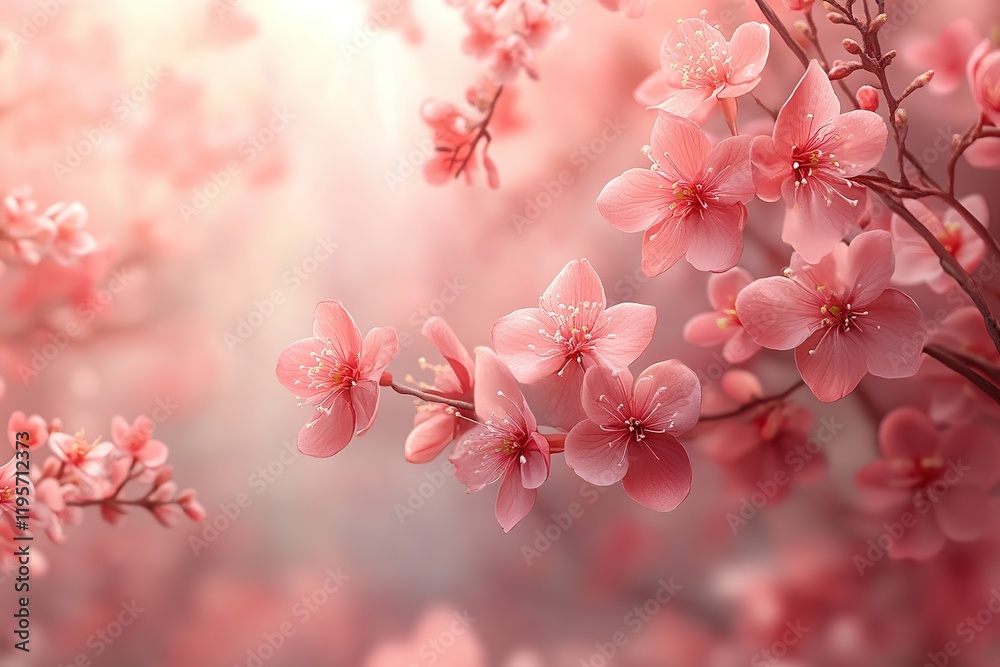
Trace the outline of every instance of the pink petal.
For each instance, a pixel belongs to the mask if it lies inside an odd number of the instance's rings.
[[[843,284],[850,287],[848,300],[860,308],[868,305],[886,289],[893,274],[895,263],[891,235],[883,229],[860,233],[849,245],[846,261],[841,269],[840,278]]]
[[[864,110],[854,110],[840,116],[836,121],[836,131],[841,138],[840,143],[833,149],[836,154],[839,165],[847,178],[861,174],[878,165],[885,151],[888,135],[888,128],[883,118],[875,112]]]
[[[878,489],[883,489],[898,490],[898,486],[900,479],[900,475],[898,470],[892,461],[885,459],[880,459],[870,463],[860,470],[858,472],[855,479],[858,485]]]
[[[672,93],[669,97],[655,107],[662,111],[680,117],[690,117],[702,115],[704,106],[710,99],[714,101],[714,91],[710,88],[684,88]]]
[[[762,348],[750,336],[745,329],[740,328],[737,334],[733,337],[724,345],[722,353],[725,360],[731,364],[737,364],[746,361],[756,354]]]
[[[1000,138],[992,137],[985,137],[977,140],[965,151],[964,157],[969,164],[974,167],[980,169],[1000,169]]]
[[[406,439],[404,446],[404,455],[407,462],[412,463],[425,463],[433,459],[440,454],[454,438],[456,429],[456,416],[447,412],[442,405],[440,410],[435,410],[426,418],[415,426]]]
[[[724,139],[712,149],[706,160],[706,169],[712,169],[718,176],[717,188],[718,204],[729,205],[739,203],[747,203],[753,199],[756,193],[751,167],[750,154],[753,139],[748,134]]]
[[[117,415],[112,418],[111,427],[112,439],[116,445],[120,445],[130,436],[131,430],[130,426],[126,420],[120,415]],[[299,373],[301,376],[301,371]]]
[[[961,542],[966,542],[978,539],[984,534],[991,520],[990,512],[984,511],[990,496],[986,491],[955,486],[948,487],[933,505],[935,516],[943,532],[949,539]]]
[[[992,490],[1000,480],[1000,435],[994,430],[978,425],[960,425],[950,427],[942,434],[939,453],[946,462],[946,466],[953,463],[962,470],[961,485],[987,490]],[[965,471],[962,467],[971,468]]]
[[[608,183],[597,198],[597,206],[602,216],[615,228],[627,232],[640,232],[661,221],[669,215],[669,206],[670,200],[663,188],[669,185],[663,177],[649,169],[631,169]]]
[[[879,427],[879,447],[886,459],[910,459],[925,458],[937,455],[940,443],[940,435],[928,417],[915,408],[907,406],[892,411],[884,417]]]
[[[316,365],[316,360],[312,357],[313,353],[319,354],[323,347],[314,337],[297,341],[283,350],[279,356],[276,368],[276,374],[279,381],[285,388],[297,396],[307,398],[318,393],[316,389],[310,389],[306,370]]]
[[[787,101],[778,114],[773,135],[775,150],[782,155],[792,155],[792,146],[805,146],[816,130],[833,121],[840,113],[841,106],[828,76],[816,60],[812,60],[803,76]]]
[[[169,451],[166,445],[161,441],[150,439],[135,455],[136,459],[152,469],[163,465],[169,457]]]
[[[372,328],[365,337],[363,344],[363,350],[359,367],[359,373],[360,377],[378,382],[384,370],[398,353],[398,340],[396,331],[391,327]]]
[[[782,186],[784,182],[793,178],[794,174],[788,153],[780,155],[776,152],[773,138],[766,136],[753,137],[751,148],[751,163],[753,180],[757,195],[761,200],[770,202],[776,201],[782,197]]]
[[[584,368],[580,363],[573,361],[566,366],[561,375],[553,374],[526,387],[532,404],[545,425],[564,430],[568,430],[587,417],[581,403],[581,391],[584,380]]]
[[[333,402],[330,414],[317,411],[310,422],[301,429],[298,438],[298,449],[304,454],[311,456],[323,458],[332,456],[344,449],[354,435],[355,427],[355,419],[353,410],[347,400],[340,399]]]
[[[585,420],[574,427],[567,436],[565,446],[565,463],[582,479],[598,486],[608,486],[621,480],[627,472],[629,465],[624,451],[629,439],[626,431],[604,431],[598,425],[589,420]]]
[[[734,32],[729,44],[729,51],[731,55],[731,62],[732,74],[729,78],[729,84],[738,84],[757,80],[765,65],[769,54],[769,44],[770,30],[768,25],[755,22],[747,22],[739,26]]]
[[[658,69],[643,80],[635,90],[633,94],[636,101],[645,106],[654,106],[662,103],[675,93],[680,90],[676,83],[677,77],[671,76],[672,70]]]
[[[632,405],[632,397],[633,379],[630,372],[626,369],[615,371],[603,366],[595,366],[587,370],[581,392],[581,402],[587,418],[597,424],[608,426],[621,426],[621,420],[619,416],[608,411],[608,402],[612,405],[624,404]]]
[[[531,435],[532,444],[524,450],[525,463],[520,464],[523,485],[530,489],[535,489],[541,486],[548,477],[550,463],[548,442],[543,436],[536,432]]]
[[[787,206],[782,235],[782,240],[792,246],[807,263],[817,263],[837,245],[849,231],[858,225],[865,210],[867,190],[862,187],[839,184],[826,186],[815,181],[796,190],[792,180],[784,182],[782,192]]]
[[[686,225],[681,218],[673,218],[649,229],[644,236],[642,246],[642,270],[648,276],[656,276],[661,274],[671,267],[684,256],[694,239],[695,230],[693,225]]]
[[[601,363],[613,369],[626,368],[642,354],[651,342],[657,320],[656,307],[632,303],[621,303],[605,310],[599,320],[602,325],[596,328],[602,333],[593,344]]]
[[[362,342],[361,333],[351,316],[339,301],[322,301],[315,307],[314,332],[314,337],[322,341],[330,341],[330,347],[341,361],[354,361],[362,349]]]
[[[648,415],[657,420],[658,424],[655,428],[663,428],[674,434],[680,434],[692,429],[700,417],[701,403],[701,386],[697,374],[678,360],[669,360],[654,364],[637,376],[634,392],[634,409],[636,415]]]
[[[761,445],[759,430],[755,426],[735,420],[726,420],[713,426],[712,430],[704,437],[703,447],[707,456],[713,461],[722,465],[733,465]]]
[[[628,469],[623,479],[623,488],[632,499],[651,509],[662,512],[674,510],[689,495],[692,479],[692,472],[690,462],[685,450],[679,441],[667,434],[647,436],[642,443],[630,447],[630,460]]]
[[[586,259],[569,261],[543,293],[547,295],[559,295],[563,303],[574,303],[579,304],[586,302],[606,304],[604,287],[597,273]]]
[[[505,532],[509,532],[515,525],[529,513],[534,504],[538,492],[534,489],[528,489],[522,484],[520,466],[512,466],[504,478],[499,490],[496,506],[496,514],[498,521]]]
[[[946,543],[946,538],[934,516],[930,515],[916,514],[915,526],[907,529],[901,537],[889,549],[890,556],[894,559],[901,559],[908,558],[918,560],[926,560],[939,553]],[[892,516],[891,521],[898,521],[899,515]],[[911,509],[907,509],[911,514],[915,514]]]
[[[531,411],[527,409],[522,393],[511,371],[493,350],[481,346],[476,348],[476,376],[474,390],[476,413],[482,423],[491,419],[491,415],[505,415],[521,421],[520,426],[529,433],[535,430],[536,424]]]
[[[867,349],[867,364],[869,372],[879,377],[892,378],[910,377],[916,373],[920,365],[921,352],[925,336],[924,321],[919,309],[912,299],[900,291],[889,288],[867,306],[869,315],[861,317],[863,330],[859,332],[859,340]]]
[[[771,277],[755,281],[741,291],[736,302],[737,314],[743,326],[756,343],[771,349],[786,350],[801,345],[818,325],[821,319],[820,309],[822,302],[817,296],[792,279],[781,277]]]
[[[736,267],[728,271],[711,275],[708,280],[707,289],[710,302],[713,308],[720,310],[734,307],[736,298],[740,291],[750,284],[753,280],[752,275],[746,270],[740,267]]]
[[[852,392],[866,373],[866,350],[858,341],[856,336],[844,333],[838,328],[825,328],[817,331],[795,350],[796,365],[803,379],[818,399],[825,402],[832,402],[840,399]],[[810,354],[811,349],[816,351]]]
[[[448,363],[455,375],[462,389],[467,391],[472,389],[474,374],[474,363],[472,357],[447,323],[443,318],[435,316],[428,319],[422,327],[422,334],[434,344]]]
[[[350,400],[355,414],[357,435],[362,435],[370,429],[375,419],[379,402],[380,388],[377,381],[361,381],[350,390]]]
[[[687,322],[683,331],[684,341],[703,347],[709,347],[725,343],[742,329],[734,326],[729,326],[729,318],[720,317],[719,313],[713,311],[696,315]]]
[[[651,139],[652,156],[659,164],[664,173],[675,180],[682,180],[694,181],[700,174],[712,147],[704,132],[698,124],[686,118],[661,111],[658,115],[653,127]]]
[[[694,226],[694,237],[684,256],[697,270],[718,272],[728,270],[734,267],[742,255],[743,247],[743,231],[747,218],[747,211],[743,204],[736,204],[732,206],[711,206],[702,212],[700,218],[691,216],[681,224]]]
[[[548,330],[551,323],[547,319],[541,320],[541,311],[536,308],[518,310],[496,321],[492,329],[493,347],[520,381],[530,384],[557,373],[565,363],[565,357],[560,354],[542,354],[552,347],[552,342],[539,335],[539,330]]]

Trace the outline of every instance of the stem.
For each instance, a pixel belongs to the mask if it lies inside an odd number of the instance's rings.
[[[807,36],[815,49],[819,57],[820,63],[825,71],[829,71],[829,62],[819,39],[818,28],[812,15],[812,6],[804,12],[809,31]],[[854,109],[860,109],[860,105],[855,96],[850,91],[843,78],[837,81],[838,86],[850,102]]]
[[[939,361],[946,366],[965,377],[994,401],[1000,405],[1000,389],[988,381],[952,354],[946,349],[936,345],[929,345],[923,350],[929,356]]]
[[[496,109],[501,94],[503,90],[502,84],[498,88],[488,108],[487,113],[483,120],[478,127],[478,131],[470,146],[468,154],[461,163],[455,174],[454,178],[457,179],[466,168],[471,160],[480,141],[486,136],[488,141],[488,125]]]
[[[758,98],[754,92],[750,92],[751,96],[758,106],[766,112],[773,120],[777,120],[778,113]]]
[[[392,381],[388,386],[400,394],[413,396],[426,402],[440,403],[462,411],[473,413],[475,412],[475,406],[471,403],[455,399],[451,399]]]
[[[947,347],[939,344],[932,344],[927,347],[933,347],[963,362],[991,380],[995,384],[1000,385],[1000,368],[980,356],[965,351]]]
[[[749,402],[731,411],[714,415],[702,416],[699,421],[701,422],[722,420],[738,416],[754,409],[760,406],[782,400],[786,398],[799,388],[805,385],[805,381],[800,380],[779,394],[768,397],[763,397]]]
[[[802,48],[796,41],[769,5],[766,0],[754,0],[766,19],[775,29],[789,48],[798,59],[804,68],[807,68],[809,63],[809,57]]]
[[[947,166],[947,174],[950,194],[954,196],[955,190],[955,181],[957,165],[960,158],[979,136],[990,136],[984,131],[983,124],[983,118],[981,115],[979,120],[963,135],[958,145],[954,147],[953,154]]]

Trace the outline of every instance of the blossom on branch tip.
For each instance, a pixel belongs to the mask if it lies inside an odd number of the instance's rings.
[[[340,452],[355,435],[364,435],[374,422],[379,401],[379,380],[383,371],[398,352],[397,334],[391,327],[374,328],[363,338],[352,317],[340,303],[335,301],[323,301],[316,305],[313,336],[293,343],[282,352],[277,363],[276,374],[282,385],[295,394],[303,405],[313,408],[314,414],[298,434],[298,449],[309,456],[328,457]]]

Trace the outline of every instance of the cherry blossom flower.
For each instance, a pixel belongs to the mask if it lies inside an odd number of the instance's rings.
[[[984,117],[993,125],[1000,125],[1000,50],[993,49],[989,40],[984,40],[975,48],[970,57],[967,66],[967,75],[976,103]]]
[[[761,348],[745,330],[737,315],[735,304],[738,293],[753,281],[751,274],[744,269],[737,267],[723,273],[711,275],[708,280],[708,297],[713,310],[693,317],[686,324],[683,334],[687,342],[704,347],[724,345],[722,353],[724,359],[729,363],[741,363],[752,357]]]
[[[0,522],[6,520],[13,520],[16,515],[17,489],[17,459],[15,455],[7,463],[0,467]]]
[[[626,17],[632,19],[640,18],[645,13],[648,4],[648,0],[597,0],[606,8],[611,11],[621,12]]]
[[[816,419],[810,411],[786,399],[765,403],[760,408],[743,415],[718,422],[700,440],[708,457],[724,469],[728,486],[738,495],[759,490],[758,483],[776,480],[779,475],[784,475],[788,483],[776,485],[773,495],[769,496],[768,503],[778,503],[785,499],[794,486],[792,482],[807,483],[817,480],[825,471],[826,461],[822,453],[803,450]],[[765,395],[757,377],[747,371],[729,371],[723,377],[720,385],[731,406],[762,399]]]
[[[149,417],[142,415],[136,418],[130,426],[122,416],[115,416],[111,422],[113,444],[121,451],[130,455],[137,461],[150,468],[154,468],[162,465],[166,462],[169,453],[166,445],[162,442],[152,438],[153,423]]]
[[[921,312],[911,298],[896,289],[887,288],[894,266],[891,238],[888,232],[878,230],[859,234],[849,246],[840,244],[817,264],[809,264],[795,253],[784,276],[757,280],[742,291],[736,301],[737,314],[743,325],[756,342],[767,348],[779,350],[795,349],[796,364],[803,380],[821,401],[835,401],[851,393],[867,372],[887,379],[913,376],[919,367],[923,333]]]
[[[962,17],[952,21],[933,37],[916,39],[910,42],[901,52],[907,63],[921,71],[934,70],[934,76],[928,85],[930,91],[940,94],[947,94],[952,92],[959,86],[966,74],[966,68],[969,58],[980,39],[980,34],[970,19]]]
[[[369,430],[375,420],[379,399],[379,381],[385,368],[397,354],[398,344],[396,332],[391,327],[372,328],[362,340],[361,332],[346,309],[337,301],[323,301],[316,305],[313,337],[297,341],[284,350],[279,357],[276,370],[278,380],[304,404],[314,409],[314,415],[301,430],[298,437],[298,449],[309,456],[328,457],[340,452],[355,435],[362,435]]]
[[[940,432],[922,412],[909,406],[894,411],[884,418],[879,430],[879,446],[883,457],[859,471],[856,482],[869,493],[869,498],[897,521],[907,511],[916,516],[915,521],[888,549],[892,558],[928,559],[938,553],[948,540],[963,542],[972,541],[983,535],[990,522],[989,503],[994,486],[1000,481],[1000,437],[988,428],[969,425],[952,426]]]
[[[100,497],[113,487],[112,473],[116,470],[114,457],[115,447],[111,442],[103,441],[98,437],[91,441],[87,441],[82,430],[74,435],[62,432],[51,433],[47,442],[58,460],[62,461],[68,468],[79,473],[83,478],[79,487],[81,497],[90,498]]]
[[[884,120],[873,111],[857,110],[842,114],[840,102],[824,70],[814,59],[779,114],[771,137],[756,137],[753,141],[751,157],[757,194],[764,201],[784,200],[786,209],[782,240],[791,245],[806,262],[817,262],[840,242],[848,231],[858,224],[866,208],[866,189],[853,183],[850,179],[876,166],[884,153],[888,132]]]
[[[87,211],[80,203],[57,203],[45,211],[42,217],[47,220],[51,221],[55,231],[51,247],[51,255],[58,263],[66,265],[71,264],[79,258],[91,253],[96,247],[96,243],[93,237],[87,232],[83,230],[87,220]]]
[[[423,388],[429,393],[451,399],[472,402],[475,365],[471,356],[445,321],[439,317],[432,317],[425,322],[422,332],[438,349],[448,363],[445,365],[428,366],[422,359],[421,364],[434,370],[433,385]],[[404,448],[406,461],[413,463],[425,463],[438,456],[448,444],[473,428],[472,415],[445,404],[432,402],[419,405],[413,429],[406,439]]]
[[[455,476],[473,492],[501,480],[496,507],[496,516],[505,533],[510,531],[534,506],[538,487],[548,478],[550,463],[549,442],[538,432],[536,419],[528,407],[512,373],[491,349],[481,347],[476,349],[475,405],[478,424],[458,446],[450,459],[455,466]]]
[[[587,371],[583,388],[583,402],[588,418],[573,428],[566,438],[566,464],[583,479],[595,485],[606,486],[622,481],[625,492],[638,503],[657,511],[669,511],[677,507],[689,493],[692,477],[690,462],[684,448],[676,438],[697,424],[701,402],[701,388],[696,374],[678,361],[671,360],[652,365],[641,373],[633,385],[633,377],[627,369],[615,371],[596,365]]]
[[[47,422],[40,415],[33,415],[29,417],[20,411],[16,411],[11,414],[8,423],[8,434],[11,446],[17,449],[17,443],[19,439],[30,451],[43,446],[47,441],[49,433]],[[18,439],[17,433],[27,433],[29,437]]]
[[[936,422],[955,424],[969,423],[986,410],[993,415],[1000,415],[1000,408],[969,382],[935,359],[924,356],[919,375],[930,398],[929,416]],[[1000,357],[984,325],[980,312],[972,305],[955,310],[943,320],[939,329],[931,334],[928,342],[940,345],[974,359],[978,359],[988,366],[1000,367]]]
[[[650,146],[643,150],[652,162],[652,169],[631,169],[607,184],[597,200],[598,207],[604,217],[616,228],[628,232],[644,232],[642,269],[647,275],[654,276],[664,272],[683,257],[699,270],[720,272],[732,268],[741,258],[743,246],[742,233],[747,221],[746,203],[753,199],[754,193],[749,156],[751,138],[747,136],[728,137],[713,148],[705,134],[695,122],[662,111],[653,125]]]
[[[539,307],[518,310],[498,320],[492,328],[493,347],[520,382],[538,387],[538,397],[544,407],[547,424],[567,430],[586,416],[579,401],[584,372],[591,366],[600,365],[614,369],[625,368],[639,357],[651,341],[656,321],[656,310],[651,306],[623,302],[608,309],[604,288],[598,275],[587,259],[570,261],[556,277],[539,299]]]
[[[954,279],[947,275],[941,267],[939,258],[922,237],[907,223],[898,216],[893,214],[891,226],[896,254],[896,268],[893,278],[894,284],[903,285],[928,284],[936,293],[944,293],[956,287]],[[951,253],[966,270],[971,272],[979,265],[985,254],[985,243],[954,209],[948,207],[942,217],[917,200],[905,200],[904,205],[921,223],[937,237],[947,251]],[[960,201],[986,227],[989,223],[989,212],[985,199],[980,195],[970,195]]]
[[[680,20],[664,41],[660,53],[661,69],[642,82],[635,93],[636,100],[680,116],[703,120],[716,104],[720,105],[732,133],[737,135],[736,114],[738,97],[751,92],[758,84],[769,53],[769,25],[753,22],[744,23],[737,28],[731,40],[727,40],[717,28],[708,24],[706,20],[707,11],[702,10],[700,18]]]

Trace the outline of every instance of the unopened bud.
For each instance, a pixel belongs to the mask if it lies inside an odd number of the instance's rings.
[[[860,54],[862,50],[861,46],[855,41],[848,38],[844,39],[842,43],[845,50],[849,53],[856,55]]]
[[[857,70],[862,68],[862,64],[857,61],[836,61],[828,74],[828,78],[832,81],[842,79]]]
[[[861,109],[870,111],[874,111],[879,107],[880,100],[878,91],[872,86],[864,85],[857,92],[856,97]]]
[[[898,108],[894,115],[894,124],[898,129],[902,129],[907,127],[908,121],[908,114],[904,108]]]
[[[884,67],[888,66],[895,58],[898,54],[896,50],[891,50],[882,57],[881,64]]]
[[[831,23],[845,25],[850,25],[850,20],[838,12],[833,11],[827,14],[827,18]]]
[[[868,28],[868,32],[871,34],[876,32],[883,27],[888,20],[887,14],[883,13],[877,16],[869,23]]]
[[[934,74],[934,70],[928,70],[913,80],[904,91],[899,99],[903,99],[915,91],[927,85],[933,78]]]

